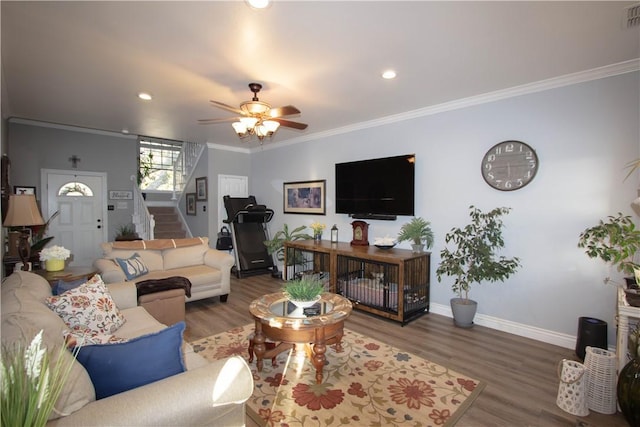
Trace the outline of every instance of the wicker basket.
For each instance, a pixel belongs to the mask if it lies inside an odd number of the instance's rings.
[[[586,391],[586,366],[580,363],[572,360],[563,359],[558,366],[558,375],[560,380],[556,402],[558,407],[567,412],[573,415],[580,416],[585,416],[589,415]]]
[[[616,353],[604,349],[588,346],[586,349],[586,354],[584,364],[586,369],[587,400],[589,409],[604,414],[614,414],[617,410],[617,399],[616,395],[617,375],[616,371],[617,361]]]

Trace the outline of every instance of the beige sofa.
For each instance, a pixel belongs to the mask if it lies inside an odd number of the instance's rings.
[[[195,353],[186,342],[183,346],[183,355],[187,371],[149,384],[95,401],[95,391],[88,373],[79,362],[73,360],[73,368],[52,417],[60,417],[49,421],[48,426],[171,426],[202,425],[240,426],[245,424],[245,401],[251,396],[253,389],[252,374],[246,362],[240,357],[233,357],[210,363]],[[58,349],[62,342],[62,335],[66,326],[60,317],[48,308],[44,302],[51,294],[50,284],[38,275],[28,272],[17,271],[3,281],[1,288],[2,316],[1,334],[3,346],[19,340],[28,343],[39,330],[44,330],[44,342],[51,348]],[[166,327],[158,322],[141,307],[137,305],[135,284],[129,282],[108,285],[109,293],[127,321],[117,330],[117,335],[124,338],[132,338],[159,331]],[[65,350],[65,357],[72,359],[71,353]]]
[[[100,273],[105,283],[114,283],[123,282],[128,279],[115,258],[128,259],[137,252],[150,272],[132,279],[135,282],[152,279],[161,279],[173,276],[185,277],[191,281],[191,296],[185,299],[191,301],[218,296],[222,302],[226,302],[230,289],[231,269],[234,263],[234,258],[229,253],[209,248],[207,236],[181,239],[164,239],[116,242],[102,243],[103,257],[94,262],[94,266]]]

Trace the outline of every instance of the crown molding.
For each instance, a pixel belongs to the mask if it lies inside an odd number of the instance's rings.
[[[206,144],[208,149],[214,149],[226,151],[239,152],[247,154],[248,154],[252,151],[249,148],[237,146],[230,146],[207,142]]]
[[[443,113],[515,97],[563,87],[633,72],[640,71],[640,57],[631,60],[583,71],[555,77],[531,83],[451,101],[398,114],[383,117],[321,132],[309,134],[285,140],[273,145],[264,145],[261,149],[267,150],[285,147],[293,144],[310,141],[365,129],[432,115]],[[258,149],[251,149],[252,153]]]
[[[139,135],[133,134],[124,134],[120,132],[108,131],[77,126],[54,123],[16,117],[11,117],[6,120],[10,123],[24,124],[29,125],[64,130],[94,134],[106,136],[117,137],[127,139],[137,139]]]

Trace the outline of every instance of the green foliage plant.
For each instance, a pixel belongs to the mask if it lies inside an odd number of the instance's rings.
[[[432,248],[434,240],[434,235],[429,222],[420,217],[415,217],[407,223],[403,224],[397,237],[398,242],[406,241],[410,241],[414,244],[419,245],[424,242],[427,249]]]
[[[152,171],[153,159],[153,153],[149,152],[149,153],[145,155],[141,155],[139,158],[139,166],[137,176],[137,180],[139,187],[145,179],[145,178],[149,177]]]
[[[266,247],[269,254],[275,254],[278,261],[284,261],[284,243],[289,241],[306,240],[311,239],[314,237],[302,231],[308,228],[304,225],[298,227],[290,231],[288,225],[284,223],[283,229],[276,232],[272,238],[263,242]],[[304,259],[300,256],[294,259],[294,250],[289,249],[287,256],[287,265],[291,266],[304,262]]]
[[[325,291],[324,285],[318,279],[307,278],[303,277],[303,278],[293,280],[286,282],[282,289],[289,300],[296,301],[313,301]]]
[[[451,289],[460,297],[468,303],[469,298],[468,294],[472,283],[503,281],[515,273],[521,265],[518,257],[508,258],[495,254],[498,250],[504,248],[504,240],[502,235],[503,227],[502,216],[510,212],[510,208],[500,207],[484,213],[472,205],[470,211],[471,222],[463,228],[453,228],[445,237],[445,243],[454,243],[455,249],[444,248],[440,253],[441,261],[436,271],[438,282],[444,275],[456,277]]]
[[[616,267],[618,271],[633,277],[636,269],[640,268],[640,265],[634,261],[636,253],[640,250],[640,231],[636,227],[630,216],[626,216],[619,212],[616,216],[609,216],[606,222],[602,220],[599,221],[598,225],[588,228],[580,234],[579,238],[578,247],[585,249],[585,253],[591,258],[598,258]],[[607,276],[604,283],[608,283],[611,279]]]
[[[125,237],[132,236],[136,235],[135,227],[131,224],[124,224],[126,225],[121,225],[117,228],[116,233],[116,238],[120,238]]]

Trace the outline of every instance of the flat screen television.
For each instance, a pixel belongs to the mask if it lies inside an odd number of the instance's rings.
[[[335,200],[337,213],[349,214],[357,218],[365,218],[394,219],[399,215],[414,216],[415,166],[415,154],[397,156],[342,163],[336,163],[335,168],[336,195]]]

